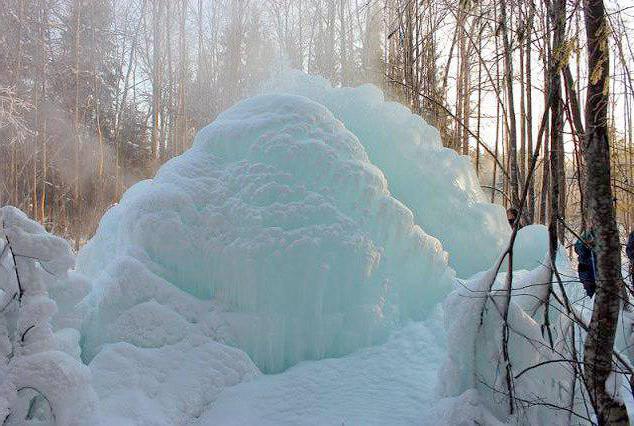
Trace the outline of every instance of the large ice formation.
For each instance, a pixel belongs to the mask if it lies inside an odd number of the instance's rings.
[[[85,352],[90,359],[104,343],[123,341],[147,348],[170,342],[169,329],[161,331],[161,341],[126,332],[126,326],[149,316],[138,312],[142,309],[171,321],[170,310],[187,319],[191,312],[178,312],[179,306],[166,307],[167,299],[148,306],[150,293],[147,286],[166,288],[174,286],[202,299],[211,298],[221,309],[233,343],[245,350],[263,371],[280,371],[302,360],[338,356],[386,339],[390,330],[407,319],[420,319],[450,290],[453,274],[440,243],[415,224],[413,212],[390,194],[386,177],[370,161],[361,142],[323,106],[304,97],[292,95],[265,95],[243,101],[219,116],[216,121],[198,133],[192,149],[164,165],[153,179],[136,184],[104,217],[95,236],[80,253],[80,269],[95,279],[95,289],[89,302],[94,314],[86,326]],[[437,185],[435,179],[428,183],[421,181],[419,187]],[[422,137],[405,132],[398,137]],[[121,273],[122,265],[134,273]],[[419,173],[411,179],[425,179]],[[146,324],[157,330],[160,324]]]
[[[267,86],[266,91],[287,92],[305,96],[326,106],[359,140],[365,148],[373,164],[380,168],[388,180],[391,193],[414,213],[414,220],[428,234],[438,238],[449,255],[449,261],[460,277],[467,277],[491,266],[507,243],[510,232],[502,206],[487,203],[469,157],[459,155],[453,150],[442,147],[438,131],[426,123],[420,116],[413,114],[405,107],[395,102],[386,102],[381,91],[371,84],[353,88],[337,88],[321,77],[307,75],[299,71],[286,71]]]

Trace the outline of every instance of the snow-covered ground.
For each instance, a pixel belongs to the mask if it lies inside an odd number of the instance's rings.
[[[440,306],[428,321],[407,324],[382,345],[363,349],[342,358],[303,362],[280,374],[259,376],[254,380],[226,389],[203,415],[191,423],[199,426],[222,425],[232,426],[247,425],[463,425],[479,424],[493,426],[500,424],[485,407],[475,391],[468,391],[456,397],[441,398],[438,393],[439,374],[446,357],[445,338],[442,322]]]
[[[261,376],[251,381],[227,389],[194,424],[201,425],[343,425],[396,425],[437,424],[438,418],[429,415],[438,400],[435,390],[439,369],[444,359],[444,343],[437,324],[419,322],[407,325],[396,333],[383,345],[363,349],[341,358],[302,362],[281,374]]]

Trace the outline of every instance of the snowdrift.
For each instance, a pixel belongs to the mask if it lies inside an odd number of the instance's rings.
[[[410,210],[390,194],[386,177],[370,160],[358,138],[341,124],[323,105],[296,95],[265,95],[243,101],[226,112],[197,135],[192,149],[164,165],[153,180],[139,183],[126,192],[121,201],[105,215],[96,234],[79,255],[80,270],[95,279],[95,288],[89,302],[94,314],[85,327],[85,354],[89,360],[105,343],[121,341],[145,348],[174,343],[174,336],[159,324],[184,323],[180,330],[201,317],[160,293],[179,289],[199,299],[211,299],[221,312],[218,316],[229,332],[228,340],[248,353],[263,372],[279,372],[302,360],[341,356],[362,347],[384,341],[392,329],[408,319],[419,320],[450,291],[454,272],[449,268],[441,244],[418,227]],[[126,324],[136,324],[155,331],[162,338],[138,336]],[[148,306],[149,296],[156,292],[158,305]]]
[[[435,389],[438,370],[445,355],[440,333],[442,329],[441,318],[442,314],[439,309],[428,321],[412,323],[395,332],[385,344],[363,349],[341,358],[321,360],[317,362],[303,362],[287,370],[282,374],[260,376],[255,380],[227,389],[194,424],[231,426],[252,425],[270,426],[291,425],[439,425],[459,424],[440,420],[451,414],[442,410],[435,411],[437,400]],[[467,424],[471,413],[459,419]],[[477,414],[473,420],[480,420]]]

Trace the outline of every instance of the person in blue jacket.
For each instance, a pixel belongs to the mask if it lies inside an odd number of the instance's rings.
[[[630,263],[630,282],[634,284],[634,231],[632,231],[627,239],[627,244],[625,247],[625,254],[627,255],[627,259]]]
[[[591,297],[594,295],[596,288],[596,266],[595,237],[593,228],[590,225],[581,235],[575,244],[575,251],[578,257],[578,276],[588,296]]]

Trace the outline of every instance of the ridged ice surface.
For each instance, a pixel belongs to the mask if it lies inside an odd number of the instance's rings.
[[[469,158],[458,154],[453,150],[442,147],[438,131],[399,103],[386,102],[382,93],[375,86],[365,85],[355,88],[337,88],[321,77],[307,75],[298,71],[286,71],[267,87],[266,91],[287,92],[305,96],[326,106],[350,131],[354,133],[365,148],[373,164],[380,168],[388,179],[391,193],[411,209],[417,222],[427,234],[438,238],[449,255],[449,263],[462,278],[490,267],[508,241],[510,230],[502,207],[487,202]]]
[[[386,339],[390,330],[407,319],[420,319],[450,291],[454,271],[447,266],[446,255],[437,239],[425,234],[415,222],[413,212],[390,194],[391,185],[379,168],[372,164],[361,141],[323,106],[304,97],[280,94],[259,96],[242,102],[224,113],[197,135],[193,148],[163,166],[154,179],[138,183],[103,218],[96,235],[80,253],[79,267],[94,279],[95,287],[89,301],[94,310],[92,320],[85,327],[85,353],[94,355],[104,343],[122,341],[153,347],[171,342],[175,335],[162,329],[160,342],[148,335],[126,333],[126,325],[163,311],[144,296],[142,311],[151,314],[124,315],[119,306],[130,305],[135,296],[117,290],[130,275],[120,273],[118,264],[141,265],[145,272],[134,272],[141,278],[123,286],[130,291],[144,292],[147,282],[159,280],[202,299],[212,299],[232,340],[265,372],[280,371],[302,360],[339,356]],[[160,329],[160,319],[147,322],[149,327]],[[421,188],[438,182],[419,182]],[[157,278],[143,279],[145,273]],[[193,313],[179,312],[184,318]]]

